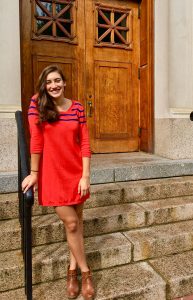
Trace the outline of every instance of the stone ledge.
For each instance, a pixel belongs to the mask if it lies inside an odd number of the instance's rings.
[[[105,270],[93,272],[93,278],[97,293],[96,294],[95,300],[153,300],[157,299],[162,300],[166,300],[166,285],[164,281],[153,269],[153,268],[146,263],[138,263],[133,265],[126,265]],[[55,299],[60,300],[67,300],[66,293],[66,283],[64,279],[61,279],[54,282],[50,282],[34,286],[33,297],[34,300],[51,300]],[[8,300],[17,299],[24,300],[25,298],[24,293],[22,288],[17,290],[3,293],[1,293],[1,300]],[[81,294],[76,300],[82,300]]]
[[[154,270],[158,272],[167,282],[167,289],[168,293],[167,298],[169,300],[179,297],[184,297],[184,295],[191,295],[193,292],[193,251],[192,251],[180,254],[178,254],[153,260],[150,261],[150,265],[153,266]]]
[[[17,192],[18,188],[18,179],[17,172],[0,172],[0,193],[8,193]]]
[[[145,228],[126,231],[123,233],[133,245],[133,260],[135,261],[144,260],[152,258],[161,257],[164,255],[171,255],[177,253],[181,253],[185,251],[193,250],[193,242],[192,244],[193,236],[192,228],[193,226],[193,220],[189,220],[191,221],[186,221],[180,222],[164,225],[159,225]]]
[[[113,233],[89,238],[85,238],[85,249],[89,265],[92,270],[99,270],[125,264],[130,263],[131,259],[131,243],[120,233]],[[44,245],[33,248],[33,283],[35,284],[59,279],[65,277],[69,259],[69,254],[68,247],[66,242],[61,242],[48,245]],[[20,250],[15,251],[0,253],[0,292],[4,291],[25,286],[24,285],[24,268],[22,255]]]
[[[193,175],[193,160],[175,160],[177,161],[161,159],[160,160],[139,162],[133,161],[128,162],[124,164],[121,162],[116,162],[113,166],[113,163],[108,165],[104,165],[102,164],[97,167],[93,166],[91,170],[91,184],[95,185],[96,184],[131,181],[151,179],[166,178],[184,176],[189,176]],[[17,192],[17,172],[0,172],[0,193]]]

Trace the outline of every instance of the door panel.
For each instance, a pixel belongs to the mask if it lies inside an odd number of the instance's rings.
[[[95,134],[96,138],[107,139],[121,139],[128,138],[129,134],[128,132],[131,127],[129,120],[130,112],[131,110],[128,104],[131,96],[132,95],[128,92],[131,91],[131,65],[127,64],[111,62],[102,62],[98,61],[100,62],[95,62],[95,109],[98,113],[96,115],[96,119]],[[116,97],[113,96],[116,90]],[[123,115],[122,111],[126,111]],[[124,77],[124,81],[122,80]]]
[[[92,114],[88,116],[88,121],[91,132],[91,140],[92,150],[97,153],[139,151],[138,129],[139,123],[139,92],[138,69],[140,56],[139,55],[139,30],[138,7],[137,2],[131,1],[113,1],[103,0],[101,4],[97,1],[87,0],[85,2],[86,8],[86,31],[87,35],[86,54],[86,71],[87,75],[86,80],[87,101],[92,102]]]
[[[78,84],[77,76],[78,70],[77,60],[71,59],[69,58],[53,57],[42,55],[33,55],[33,61],[34,81],[34,89],[35,91],[36,84],[36,80],[39,76],[42,70],[47,66],[54,63],[60,66],[61,70],[62,69],[68,84],[67,85],[65,91],[65,96],[68,98],[78,99],[78,94],[77,90]]]

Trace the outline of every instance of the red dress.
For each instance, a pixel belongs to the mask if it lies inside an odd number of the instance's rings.
[[[91,157],[88,131],[86,123],[85,115],[83,106],[77,101],[72,101],[72,105],[67,111],[59,113],[59,120],[51,123],[45,122],[38,124],[38,113],[36,95],[31,100],[28,113],[28,117],[31,137],[30,144],[30,153],[41,153],[38,184],[38,196],[39,204],[45,206],[59,206],[80,204],[89,198],[89,194],[81,198],[78,192],[78,186],[80,179],[82,176],[82,157]]]

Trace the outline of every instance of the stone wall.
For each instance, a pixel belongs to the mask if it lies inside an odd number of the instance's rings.
[[[155,153],[172,159],[185,158],[193,158],[193,125],[188,116],[193,109],[193,4],[192,0],[155,0],[155,144]]]
[[[0,67],[1,71],[0,90],[0,171],[12,171],[17,169],[17,154],[16,131],[16,126],[13,113],[21,107],[21,98],[20,65],[20,40],[19,17],[19,0],[15,0],[9,1],[5,0],[1,0],[0,36]]]

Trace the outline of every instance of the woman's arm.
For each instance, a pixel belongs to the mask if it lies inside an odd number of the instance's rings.
[[[39,113],[37,107],[37,103],[36,96],[32,97],[30,105],[28,111],[28,117],[30,133],[30,143],[31,163],[31,170],[30,175],[29,175],[23,180],[22,185],[22,189],[24,193],[32,186],[34,186],[34,192],[35,190],[35,186],[38,180],[38,175],[40,158],[42,154],[43,150],[43,138],[42,129],[39,123]]]
[[[91,155],[89,138],[89,134],[86,122],[85,111],[84,113],[84,108],[81,104],[80,109],[78,114],[79,122],[79,129],[80,145],[82,156],[82,165],[83,167],[82,176],[79,183],[78,188],[78,193],[80,193],[81,197],[84,196],[89,193],[90,185],[90,159]]]
[[[90,157],[82,157],[83,167],[82,177],[88,177],[89,179],[90,175]]]
[[[90,157],[82,157],[83,169],[82,176],[79,182],[78,189],[78,193],[82,196],[80,197],[84,196],[89,193],[90,185]]]
[[[24,194],[32,185],[34,188],[34,192],[35,190],[35,186],[37,183],[38,179],[39,165],[41,154],[39,153],[35,153],[31,154],[31,170],[30,175],[29,175],[23,180],[22,185],[22,190]]]

